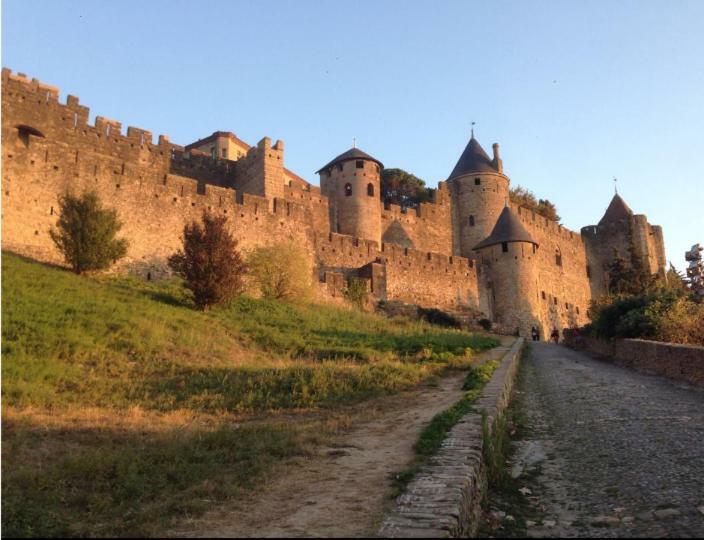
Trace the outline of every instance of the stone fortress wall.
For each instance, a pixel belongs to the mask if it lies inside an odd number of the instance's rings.
[[[399,205],[387,204],[381,212],[382,241],[409,248],[440,253],[453,253],[452,238],[451,199],[446,182],[440,182],[434,196],[433,203],[421,203],[417,209],[402,210]]]
[[[179,248],[184,224],[200,217],[205,209],[226,216],[242,250],[286,240],[297,242],[309,253],[323,283],[322,289],[339,298],[339,288],[345,284],[329,274],[356,275],[362,267],[378,259],[389,267],[383,278],[376,273],[378,296],[449,308],[476,304],[476,276],[465,259],[392,246],[330,233],[328,201],[317,187],[284,181],[295,174],[283,168],[283,143],[264,138],[237,161],[222,160],[197,152],[190,152],[161,135],[154,145],[151,132],[131,126],[123,136],[121,123],[96,116],[95,125],[88,125],[89,109],[79,104],[78,98],[69,95],[65,104],[59,103],[57,89],[3,69],[2,76],[3,193],[2,202],[2,247],[40,260],[61,264],[62,260],[48,233],[57,222],[58,197],[67,192],[95,191],[106,206],[116,209],[123,224],[121,235],[131,241],[127,257],[119,262],[118,268],[152,278],[166,273],[165,259]],[[326,272],[334,286],[325,288]]]
[[[552,329],[586,323],[589,300],[606,290],[605,264],[612,258],[614,248],[624,255],[630,234],[653,271],[664,271],[664,247],[661,228],[649,225],[644,215],[629,216],[624,222],[585,227],[580,235],[528,210],[511,205],[511,210],[537,245],[510,242],[505,252],[499,245],[477,252],[473,247],[490,233],[507,202],[509,181],[495,147],[492,161],[473,138],[467,148],[487,162],[481,170],[460,172],[438,186],[434,201],[406,211],[395,205],[381,205],[378,161],[365,154],[361,164],[353,159],[322,170],[320,189],[284,167],[284,143],[264,137],[256,146],[238,145],[237,160],[222,159],[193,146],[178,146],[162,135],[155,144],[151,132],[130,126],[123,135],[121,123],[98,116],[90,126],[88,109],[73,95],[60,104],[58,88],[2,70],[2,239],[4,248],[45,261],[62,263],[48,232],[57,220],[58,199],[63,193],[95,190],[105,205],[116,209],[123,224],[121,234],[130,240],[128,255],[116,269],[154,278],[167,273],[166,258],[178,249],[184,224],[200,217],[205,209],[226,216],[243,251],[280,241],[292,241],[304,247],[315,270],[320,298],[338,302],[347,277],[366,278],[376,299],[396,300],[444,309],[476,308],[505,329],[526,334],[537,324],[545,337]],[[231,137],[230,132],[218,132],[210,137]],[[351,195],[344,192],[346,183],[353,184]]]
[[[592,295],[597,296],[606,292],[606,285],[608,281],[608,274],[603,270],[608,262],[612,260],[615,253],[628,260],[630,256],[628,252],[629,236],[631,236],[637,249],[644,257],[644,263],[651,273],[662,273],[666,266],[664,242],[662,230],[660,226],[649,224],[645,215],[638,214],[630,216],[626,216],[621,219],[607,223],[583,227],[581,232],[584,239],[591,265],[598,274],[595,278]]]
[[[582,236],[528,209],[512,205],[512,209],[539,246],[534,255],[534,261],[531,279],[535,282],[531,292],[531,309],[537,316],[544,335],[556,328],[560,329],[568,326],[581,325],[588,323],[587,311],[591,298],[591,280],[587,272],[587,255]]]

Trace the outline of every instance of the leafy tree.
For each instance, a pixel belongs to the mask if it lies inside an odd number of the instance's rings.
[[[431,202],[433,189],[426,188],[425,181],[401,169],[395,168],[383,170],[381,176],[381,198],[385,203],[396,204],[405,209],[418,207],[423,202]]]
[[[347,301],[359,309],[363,309],[368,297],[368,293],[367,280],[356,277],[350,277],[347,281],[347,287],[342,291],[343,295]]]
[[[237,247],[237,243],[227,228],[227,218],[223,216],[216,216],[206,211],[202,217],[202,223],[195,221],[185,225],[182,239],[183,248],[169,258],[168,264],[175,273],[184,279],[186,288],[192,291],[196,306],[204,310],[214,305],[223,304],[242,293],[244,286],[243,280],[247,267]]]
[[[588,313],[592,319],[591,329],[599,338],[641,338],[676,343],[704,345],[704,305],[694,302],[686,295],[664,287],[637,295],[615,297],[601,302],[593,302]]]
[[[622,258],[615,248],[612,261],[607,265],[607,269],[609,276],[609,293],[619,295],[634,295],[643,293],[652,290],[660,285],[658,276],[651,274],[635,244],[633,237],[632,225],[629,221],[629,228],[627,233],[628,251],[628,259]]]
[[[115,238],[121,227],[116,210],[104,208],[96,193],[86,192],[79,196],[67,194],[59,198],[59,209],[60,215],[56,227],[50,230],[50,235],[53,241],[75,273],[81,274],[87,271],[100,270],[108,267],[126,254],[128,245],[128,240]]]
[[[666,274],[666,287],[674,291],[684,294],[691,293],[691,290],[688,284],[688,281],[682,272],[677,270],[671,262],[670,266]]]
[[[538,214],[556,222],[560,222],[561,218],[557,213],[555,205],[547,199],[537,199],[533,193],[519,185],[510,189],[509,194],[510,199],[513,203],[527,208],[534,211]]]
[[[255,248],[248,256],[248,262],[250,270],[250,276],[264,298],[271,299],[277,299],[308,300],[312,294],[312,268],[310,259],[299,245],[289,242],[280,242],[273,245]]]

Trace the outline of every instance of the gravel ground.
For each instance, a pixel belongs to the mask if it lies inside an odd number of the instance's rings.
[[[564,347],[545,343],[533,343],[530,358],[525,360],[519,380],[515,407],[528,427],[521,440],[516,442],[516,451],[510,464],[517,486],[523,490],[523,509],[513,508],[526,519],[524,533],[531,537],[704,537],[704,389],[618,367]],[[503,505],[510,521],[512,509]],[[501,529],[493,534],[501,537]]]

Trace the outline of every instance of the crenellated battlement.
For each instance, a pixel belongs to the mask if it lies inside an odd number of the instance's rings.
[[[264,137],[252,147],[228,132],[219,132],[184,147],[150,131],[98,115],[90,124],[90,110],[71,94],[60,104],[60,89],[3,68],[2,73],[3,247],[43,260],[63,263],[48,233],[56,223],[59,197],[68,192],[95,191],[104,203],[118,212],[123,234],[130,242],[128,255],[120,264],[122,269],[152,278],[167,272],[166,259],[179,248],[184,223],[200,218],[204,210],[225,216],[243,251],[278,242],[293,242],[302,246],[315,265],[320,280],[317,289],[340,300],[348,276],[366,278],[374,297],[448,309],[478,308],[499,325],[514,324],[524,329],[536,324],[544,328],[584,321],[589,300],[602,293],[606,282],[604,268],[615,248],[623,250],[630,235],[653,269],[665,268],[662,228],[650,225],[644,215],[632,214],[621,200],[604,225],[585,226],[579,234],[528,209],[511,204],[511,210],[540,249],[523,252],[497,245],[481,263],[472,248],[491,233],[508,197],[508,177],[493,170],[498,154],[490,164],[475,139],[458,163],[462,174],[438,185],[431,200],[406,211],[393,204],[381,205],[381,162],[354,147],[324,168],[319,189],[285,167],[285,142]]]
[[[80,105],[78,97],[68,94],[65,105],[59,102],[60,90],[56,87],[47,85],[35,79],[30,80],[23,74],[19,73],[15,75],[7,68],[3,68],[2,73],[3,100],[14,101],[13,111],[20,116],[27,116],[25,108],[31,111],[31,119],[41,122],[41,126],[32,126],[43,132],[42,127],[49,132],[45,135],[67,135],[72,131],[75,136],[85,135],[90,138],[95,137],[96,149],[99,149],[98,139],[106,143],[112,143],[132,149],[137,142],[139,146],[164,148],[172,146],[166,136],[160,135],[157,146],[153,144],[151,132],[140,128],[129,126],[125,137],[122,133],[122,126],[121,122],[96,115],[93,126],[88,124],[90,108]]]

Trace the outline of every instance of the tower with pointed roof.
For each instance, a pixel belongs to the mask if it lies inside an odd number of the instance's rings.
[[[597,225],[583,227],[581,231],[589,263],[589,271],[592,276],[592,295],[596,297],[607,292],[609,283],[608,268],[616,253],[628,261],[631,255],[631,247],[635,248],[636,253],[650,273],[665,276],[666,263],[662,230],[660,226],[650,224],[644,214],[635,214],[619,194],[615,193],[604,214]]]
[[[537,256],[539,245],[506,203],[490,234],[473,248],[478,256],[478,263],[483,267],[484,310],[492,315],[493,320],[504,328],[524,334],[533,326],[541,326],[534,300],[538,297],[537,284]]]
[[[503,165],[499,155],[498,143],[493,145],[493,158],[489,157],[472,133],[470,140],[449,176],[447,181],[452,193],[453,203],[453,225],[454,251],[464,257],[475,258],[474,247],[490,234],[508,199],[509,193],[509,179],[503,172]]]
[[[383,163],[358,148],[353,147],[326,164],[317,172],[320,176],[321,193],[328,197],[331,231],[377,242],[381,246],[381,217],[380,176]]]

